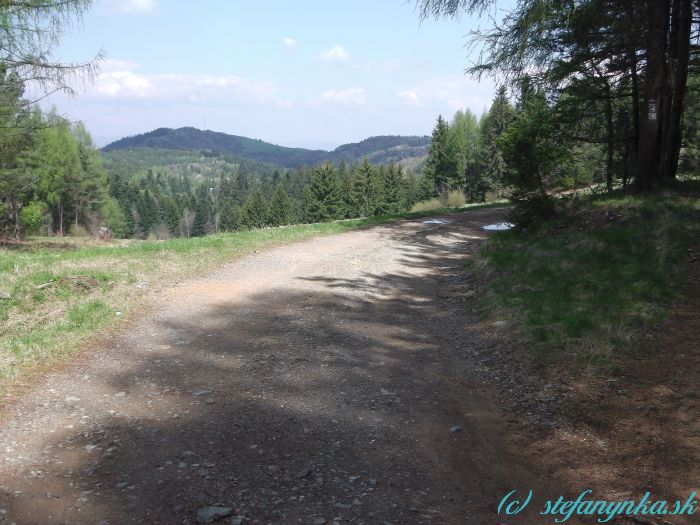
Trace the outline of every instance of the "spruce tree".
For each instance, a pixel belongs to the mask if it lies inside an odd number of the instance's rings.
[[[227,176],[222,174],[220,178],[217,198],[218,204],[218,209],[220,224],[220,228],[226,231],[234,231],[240,228],[239,206],[237,202],[233,185]]]
[[[305,189],[305,217],[311,222],[322,222],[341,218],[343,214],[339,180],[332,163],[328,162],[318,166],[314,169],[313,180],[307,191]]]
[[[457,175],[454,157],[450,155],[449,138],[449,125],[440,114],[432,133],[432,139],[427,161],[426,162],[426,174],[432,179],[435,191],[439,194],[445,193],[458,184],[455,184],[455,179]]]
[[[141,197],[138,208],[140,220],[140,224],[144,234],[147,235],[151,231],[152,227],[156,225],[158,220],[158,212],[156,204],[152,195],[149,189],[145,189]]]
[[[206,181],[197,188],[194,196],[195,200],[193,208],[195,216],[192,233],[193,236],[201,236],[207,234],[212,230],[213,206],[209,185]]]
[[[271,198],[268,213],[268,221],[270,225],[277,226],[289,224],[292,220],[292,203],[289,196],[280,182],[276,187]]]
[[[171,195],[165,195],[161,201],[161,205],[163,217],[163,221],[173,235],[177,235],[180,230],[180,223],[181,219],[180,212],[174,199]]]
[[[246,200],[242,209],[242,221],[245,226],[249,228],[261,228],[267,225],[268,212],[268,208],[263,194],[260,188],[256,188]]]
[[[404,199],[403,192],[403,180],[401,167],[392,162],[385,171],[384,182],[384,205],[385,213],[399,213],[403,208],[403,203]]]
[[[365,217],[370,215],[373,209],[372,204],[372,181],[374,168],[365,157],[361,166],[353,173],[350,181],[349,198],[349,202],[353,216]]]
[[[372,206],[371,211],[373,215],[378,216],[387,213],[385,198],[385,166],[380,166],[372,170],[370,179],[371,193],[371,200]]]
[[[483,178],[488,186],[500,197],[504,184],[506,166],[501,149],[498,146],[498,141],[515,116],[515,110],[507,97],[505,86],[501,86],[488,112],[482,119],[480,123],[480,164],[483,170]]]

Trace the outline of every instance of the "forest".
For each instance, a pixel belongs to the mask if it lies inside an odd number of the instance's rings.
[[[387,161],[386,156],[353,160],[370,153],[369,140],[328,152],[279,147],[260,141],[190,128],[166,129],[123,139],[98,152],[84,126],[59,117],[58,110],[43,112],[25,95],[26,83],[21,67],[6,60],[0,79],[0,101],[3,124],[0,133],[0,233],[5,236],[85,234],[105,225],[118,237],[198,236],[213,232],[378,215],[408,210],[419,202],[461,192],[468,203],[508,196],[515,204],[512,220],[522,226],[552,217],[555,208],[554,191],[588,187],[609,192],[620,187],[649,192],[674,180],[679,172],[694,173],[698,167],[698,97],[696,3],[675,0],[666,4],[666,17],[659,10],[664,2],[609,1],[571,2],[524,2],[490,31],[474,36],[472,44],[484,46],[480,61],[468,70],[476,76],[499,74],[502,82],[488,112],[478,117],[468,110],[458,111],[450,121],[438,116],[424,162]],[[423,17],[459,16],[461,12],[474,13],[490,5],[483,1],[423,0],[419,5]],[[424,139],[411,137],[410,149],[421,155]],[[395,138],[385,136],[383,147],[395,146]]]
[[[624,0],[595,1],[521,2],[489,29],[471,34],[470,44],[482,50],[479,57],[466,71],[473,76],[497,75],[515,94],[516,112],[504,128],[501,123],[495,127],[498,154],[505,164],[501,181],[511,189],[510,194],[516,205],[516,219],[544,219],[553,212],[552,190],[571,184],[602,182],[609,193],[618,185],[641,192],[657,189],[677,178],[679,165],[688,172],[696,171],[697,140],[698,32],[699,4],[690,0],[646,1]],[[423,18],[457,17],[482,13],[494,4],[487,0],[422,0],[419,4]]]

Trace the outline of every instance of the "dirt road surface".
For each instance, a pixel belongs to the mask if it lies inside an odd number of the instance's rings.
[[[209,275],[167,289],[152,301],[145,315],[101,347],[91,349],[62,370],[50,374],[7,404],[0,428],[0,523],[33,524],[177,524],[218,519],[217,523],[392,524],[516,523],[495,516],[497,503],[509,489],[542,485],[535,470],[521,462],[497,396],[471,373],[470,352],[487,344],[470,329],[470,312],[449,288],[463,285],[464,262],[486,236],[479,226],[502,220],[502,209],[445,216],[446,225],[415,220],[282,246],[239,259]]]

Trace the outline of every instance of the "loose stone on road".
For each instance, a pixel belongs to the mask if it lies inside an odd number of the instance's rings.
[[[480,226],[501,221],[503,210],[484,210],[449,216],[449,221],[407,221],[282,246],[241,258],[203,277],[169,289],[153,299],[146,316],[126,327],[110,340],[48,376],[7,403],[0,430],[0,523],[34,524],[217,523],[493,524],[497,502],[516,482],[525,487],[535,475],[519,463],[508,438],[510,431],[495,393],[472,373],[471,351],[489,344],[470,328],[470,314],[454,291],[463,281],[464,265],[486,234]]]

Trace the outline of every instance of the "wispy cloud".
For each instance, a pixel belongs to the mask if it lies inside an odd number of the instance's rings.
[[[122,13],[123,14],[151,14],[156,12],[158,7],[156,0],[104,0],[100,7],[100,11],[106,14]]]
[[[102,65],[101,72],[92,85],[86,89],[85,96],[103,99],[119,99],[154,100],[166,102],[188,102],[192,103],[222,101],[229,103],[256,104],[283,108],[292,106],[291,102],[281,97],[279,85],[271,81],[255,80],[232,75],[184,74],[144,74],[137,71],[138,65],[131,61],[107,60]]]
[[[319,55],[319,59],[329,62],[341,63],[346,67],[367,73],[372,72],[384,73],[400,71],[405,65],[404,61],[395,59],[379,60],[362,60],[352,55],[346,48],[341,45],[336,45],[331,48],[323,51]]]
[[[288,49],[292,49],[296,47],[297,43],[297,42],[294,38],[288,37],[284,37],[282,40],[283,45]]]
[[[415,91],[407,90],[397,92],[397,96],[401,103],[408,106],[417,107],[421,107],[422,105],[420,99],[418,95]]]
[[[342,45],[336,45],[331,48],[320,53],[320,58],[323,60],[333,62],[340,62],[347,61],[351,56],[350,52],[347,51]]]
[[[451,76],[425,80],[408,90],[403,90],[397,93],[397,97],[403,104],[412,105],[416,107],[434,103],[445,105],[452,111],[468,109],[475,113],[479,114],[490,105],[494,90],[493,84],[486,80],[479,82],[463,76]]]
[[[367,105],[368,98],[368,94],[366,90],[361,88],[349,88],[339,90],[333,89],[325,91],[317,98],[312,101],[312,105],[321,106],[334,106],[357,107],[363,107]]]

